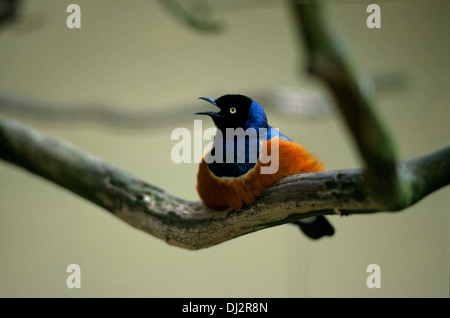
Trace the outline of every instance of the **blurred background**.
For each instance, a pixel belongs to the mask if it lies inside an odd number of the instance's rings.
[[[93,109],[100,106],[126,115],[148,114],[149,124],[123,125],[119,123],[39,115],[29,110],[0,110],[1,114],[15,118],[51,135],[65,140],[141,178],[185,199],[199,200],[194,187],[198,164],[176,164],[171,161],[171,131],[177,127],[193,128],[194,112],[210,109],[208,104],[196,99],[200,96],[218,97],[227,93],[248,94],[266,107],[270,123],[323,159],[328,169],[360,168],[361,163],[351,138],[332,104],[324,103],[328,98],[322,84],[305,73],[305,55],[293,15],[287,1],[206,1],[186,1],[187,8],[221,25],[220,32],[198,31],[186,25],[159,1],[145,0],[43,0],[37,1],[23,0],[17,20],[0,28],[0,94],[17,94],[60,110]],[[449,187],[439,190],[403,212],[343,217],[329,216],[337,231],[333,237],[315,241],[303,237],[295,226],[285,225],[257,232],[200,251],[191,251],[172,246],[132,227],[91,203],[51,183],[5,162],[0,163],[0,297],[449,297]],[[449,105],[450,94],[448,74],[450,53],[448,40],[450,3],[446,0],[371,1],[381,6],[381,29],[369,29],[366,25],[368,1],[328,1],[329,17],[343,36],[345,43],[361,71],[374,78],[376,90],[376,109],[393,135],[401,159],[411,159],[450,145]],[[281,111],[280,92],[294,92],[317,92],[311,104],[295,110]],[[75,263],[81,267],[81,289],[69,289],[66,285],[66,266]],[[67,5],[77,3],[81,9],[81,29],[69,29],[66,25]],[[381,289],[368,289],[366,267],[377,263],[381,269]],[[204,119],[203,128],[211,127],[213,123]]]

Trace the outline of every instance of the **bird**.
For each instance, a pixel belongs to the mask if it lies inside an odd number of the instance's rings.
[[[324,171],[325,167],[322,161],[285,135],[268,124],[266,113],[259,103],[244,95],[238,94],[227,94],[218,98],[204,97],[198,98],[206,101],[219,108],[219,111],[204,111],[194,113],[198,115],[208,115],[217,127],[211,149],[203,154],[197,173],[196,188],[200,198],[205,206],[212,210],[223,210],[227,209],[240,210],[256,201],[263,191],[289,175],[312,172]],[[324,216],[315,216],[294,222],[307,237],[314,240],[326,236],[333,236],[334,228]],[[274,167],[270,170],[272,163]],[[274,164],[275,159],[279,160]]]

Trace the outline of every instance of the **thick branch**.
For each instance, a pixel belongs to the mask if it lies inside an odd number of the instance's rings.
[[[255,203],[240,211],[230,211],[216,212],[206,209],[200,202],[191,202],[175,197],[155,186],[138,179],[127,173],[67,143],[25,126],[18,122],[0,116],[0,158],[6,160],[64,187],[104,208],[131,225],[164,240],[170,244],[190,249],[205,248],[251,232],[297,220],[314,215],[333,214],[336,208],[348,213],[368,213],[386,210],[382,205],[376,204],[364,189],[364,175],[358,170],[330,171],[318,173],[297,175],[286,178],[271,188],[267,189]],[[408,180],[415,194],[407,205],[413,204],[431,192],[450,183],[450,146],[433,154],[399,164],[399,171],[402,178]]]

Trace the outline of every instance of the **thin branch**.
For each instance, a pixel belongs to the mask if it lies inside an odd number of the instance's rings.
[[[349,54],[344,51],[339,34],[335,33],[335,28],[330,26],[321,1],[308,4],[301,4],[296,0],[291,0],[308,55],[308,70],[314,75],[323,80],[330,90],[343,117],[355,140],[362,158],[365,162],[369,189],[378,202],[393,209],[403,208],[410,200],[413,195],[409,181],[400,175],[396,165],[397,159],[394,145],[387,130],[374,111],[373,98],[370,90],[366,89],[368,84],[368,78],[362,78],[356,71],[350,61]]]
[[[188,10],[182,5],[182,1],[178,0],[160,0],[160,3],[164,5],[170,12],[180,20],[186,23],[195,29],[203,31],[216,32],[222,29],[222,25],[219,23],[210,19],[203,17],[201,17]],[[206,3],[203,4],[206,5]]]
[[[147,105],[141,110],[130,110],[129,105],[94,102],[87,103],[62,101],[41,101],[35,98],[0,88],[0,112],[9,116],[49,122],[56,124],[60,123],[81,124],[92,122],[97,125],[110,126],[116,129],[131,129],[135,130],[152,129],[159,127],[175,126],[184,122],[198,110],[198,103],[186,103],[174,105]],[[290,119],[317,118],[332,114],[334,110],[327,96],[321,92],[299,88],[283,88],[271,88],[257,89],[247,94],[262,105],[266,111],[278,112]],[[390,93],[407,89],[407,80],[402,72],[380,73],[374,77],[374,83],[377,93]],[[211,93],[212,97],[225,93],[223,92]]]
[[[242,235],[270,227],[291,222],[314,215],[324,215],[333,214],[336,208],[345,213],[370,213],[387,210],[379,204],[364,190],[364,175],[358,170],[331,171],[290,176],[264,192],[256,202],[240,211],[227,211],[219,212],[208,210],[199,201],[193,202],[178,198],[155,186],[139,179],[65,142],[28,127],[16,121],[0,116],[0,158],[14,164],[64,187],[102,207],[129,224],[161,239],[170,244],[190,249],[196,249],[208,247]],[[416,194],[408,204],[413,204],[431,192],[450,183],[450,146],[433,154],[414,160],[401,163],[399,169],[401,175],[408,179]]]
[[[38,100],[22,94],[0,89],[0,112],[13,117],[27,118],[54,123],[68,123],[75,124],[93,122],[99,125],[110,126],[116,129],[131,129],[135,130],[152,129],[159,127],[176,126],[186,122],[187,118],[193,118],[193,114],[198,111],[198,103],[189,103],[173,105],[148,105],[141,110],[130,110],[128,105],[115,105],[103,103],[79,103],[63,101],[51,102]],[[254,99],[264,105],[266,110],[279,112],[290,117],[319,117],[332,113],[332,107],[323,94],[313,90],[286,88],[280,89],[265,89],[255,90],[251,95]]]

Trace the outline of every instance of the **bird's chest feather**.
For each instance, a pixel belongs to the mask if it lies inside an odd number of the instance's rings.
[[[259,138],[249,137],[251,138],[240,138],[220,140],[216,138],[213,144],[211,151],[208,156],[208,167],[215,176],[222,177],[238,177],[245,174],[252,169],[253,169],[259,159],[260,142]]]
[[[245,129],[238,129],[223,132],[219,131],[214,140],[212,148],[206,159],[209,169],[215,176],[222,177],[238,177],[247,173],[255,167],[260,157],[261,144],[274,137],[279,136],[289,140],[288,138],[280,133],[269,125],[267,128],[254,128],[250,127]]]

